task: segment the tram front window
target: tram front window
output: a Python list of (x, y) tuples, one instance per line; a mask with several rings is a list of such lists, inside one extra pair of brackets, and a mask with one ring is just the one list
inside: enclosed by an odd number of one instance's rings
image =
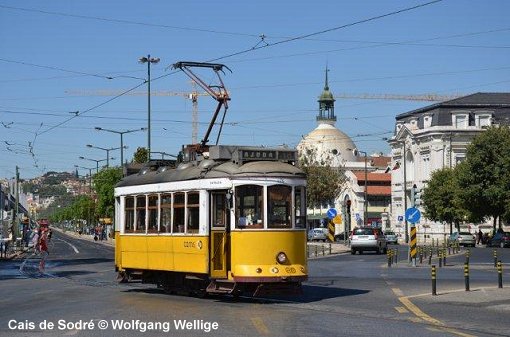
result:
[(187, 221), (187, 233), (195, 234), (199, 232), (199, 192), (188, 192), (187, 195), (188, 223)]
[(291, 214), (292, 196), (292, 187), (283, 185), (268, 186), (268, 228), (292, 228)]
[(264, 221), (263, 216), (263, 187), (255, 185), (244, 185), (235, 187), (236, 205), (236, 228), (263, 228)]

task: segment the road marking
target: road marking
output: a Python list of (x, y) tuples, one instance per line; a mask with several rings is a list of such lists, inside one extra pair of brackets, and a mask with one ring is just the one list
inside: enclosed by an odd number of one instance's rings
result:
[(254, 317), (250, 319), (257, 330), (261, 335), (269, 335), (269, 331), (267, 327), (264, 323), (262, 319), (259, 317)]
[(408, 319), (413, 322), (418, 323), (422, 323), (423, 321), (423, 320), (417, 317), (409, 317)]
[(79, 252), (79, 250), (73, 245), (67, 241), (66, 241), (62, 239), (54, 239), (57, 240), (61, 241), (67, 244), (73, 249), (76, 254), (80, 253)]
[(393, 292), (394, 292), (396, 296), (400, 297), (404, 296), (403, 292), (398, 288), (391, 288)]
[(396, 311), (400, 313), (401, 314), (410, 312), (405, 308), (400, 306), (396, 306), (398, 307), (395, 307)]
[(406, 297), (404, 296), (403, 296), (398, 298), (401, 303), (410, 311), (416, 316), (427, 322), (440, 327), (444, 326), (444, 323), (428, 315), (421, 310)]

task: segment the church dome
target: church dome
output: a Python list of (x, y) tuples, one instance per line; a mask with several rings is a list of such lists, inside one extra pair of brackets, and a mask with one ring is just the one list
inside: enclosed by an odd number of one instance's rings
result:
[(333, 166), (341, 166), (346, 162), (353, 162), (357, 160), (353, 153), (352, 149), (356, 149), (356, 146), (348, 135), (338, 129), (331, 123), (322, 122), (312, 131), (301, 140), (297, 147), (300, 155), (311, 155), (318, 160), (322, 161), (326, 164)]
[(335, 101), (334, 97), (332, 93), (327, 86), (319, 97), (319, 102), (326, 101), (330, 101), (334, 102)]

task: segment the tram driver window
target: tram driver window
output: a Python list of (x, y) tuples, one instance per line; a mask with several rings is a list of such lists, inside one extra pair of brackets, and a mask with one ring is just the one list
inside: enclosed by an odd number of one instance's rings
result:
[(291, 217), (292, 189), (290, 186), (278, 185), (268, 186), (268, 228), (292, 228)]
[(124, 233), (132, 233), (134, 230), (134, 210), (135, 212), (134, 205), (134, 197), (126, 197), (125, 200), (125, 208), (124, 229)]
[(298, 228), (306, 228), (306, 188), (303, 186), (296, 186), (295, 189), (295, 227)]
[(173, 233), (184, 233), (185, 215), (185, 194), (180, 192), (174, 194), (174, 210), (173, 229)]
[(264, 228), (263, 209), (263, 187), (255, 185), (242, 185), (235, 188), (236, 204), (236, 228)]
[(199, 230), (199, 192), (187, 192), (187, 208), (188, 210), (187, 233), (198, 234)]

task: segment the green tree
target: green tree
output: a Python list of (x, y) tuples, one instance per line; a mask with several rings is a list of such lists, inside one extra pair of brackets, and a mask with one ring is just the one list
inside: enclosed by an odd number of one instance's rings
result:
[(346, 179), (345, 172), (341, 169), (330, 166), (331, 158), (319, 158), (314, 149), (307, 149), (302, 153), (300, 155), (300, 168), (305, 172), (307, 180), (307, 201), (310, 206), (317, 207), (322, 205), (331, 204), (339, 194)]
[(115, 201), (114, 192), (114, 188), (117, 183), (121, 180), (122, 176), (122, 170), (119, 168), (109, 168), (102, 170), (94, 176), (93, 183), (97, 196), (96, 214), (101, 217), (113, 217)]
[(510, 215), (510, 131), (509, 127), (503, 126), (499, 127), (491, 127), (473, 139), (473, 142), (468, 146), (466, 160), (456, 168), (460, 191), (460, 195), (464, 203), (464, 207), (478, 219), (482, 219), (492, 217), (494, 230), (496, 230), (498, 219), (500, 228), (502, 217)]
[(148, 152), (147, 148), (143, 147), (138, 147), (135, 153), (134, 152), (133, 162), (138, 163), (144, 163), (148, 161)]
[(445, 168), (433, 172), (425, 190), (424, 188), (422, 199), (426, 217), (434, 221), (443, 222), (447, 222), (450, 226), (450, 233), (452, 233), (452, 228), (454, 224), (458, 231), (460, 231), (460, 222), (464, 221), (468, 215), (467, 211), (461, 207), (462, 204), (459, 195), (459, 188), (455, 170), (449, 168)]

